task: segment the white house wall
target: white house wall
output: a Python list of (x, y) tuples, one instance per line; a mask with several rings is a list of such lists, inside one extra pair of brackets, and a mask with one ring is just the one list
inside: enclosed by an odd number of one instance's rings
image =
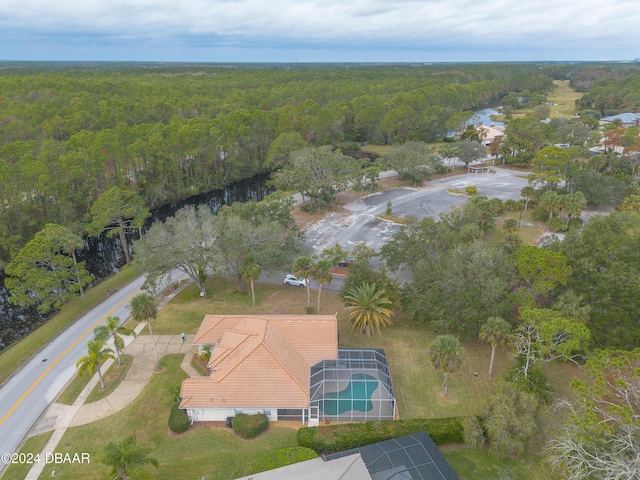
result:
[(232, 417), (240, 413), (243, 413), (249, 415), (254, 415), (260, 413), (265, 413), (270, 421), (278, 421), (278, 408), (243, 408), (239, 409), (229, 408), (187, 408), (186, 411), (191, 423), (207, 421), (225, 421), (227, 417)]

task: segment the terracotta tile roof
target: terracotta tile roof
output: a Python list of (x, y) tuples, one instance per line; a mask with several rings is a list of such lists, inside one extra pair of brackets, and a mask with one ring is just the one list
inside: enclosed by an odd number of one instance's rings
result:
[(183, 383), (181, 392), (183, 408), (204, 407), (263, 407), (300, 408), (309, 406), (310, 365), (327, 358), (337, 358), (337, 322), (335, 316), (224, 316), (206, 315), (193, 343), (215, 344), (209, 364), (212, 372), (209, 377), (187, 379)]

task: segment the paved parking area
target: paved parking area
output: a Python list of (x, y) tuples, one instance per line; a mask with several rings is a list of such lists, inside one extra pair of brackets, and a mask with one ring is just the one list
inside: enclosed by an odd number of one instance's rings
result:
[(527, 185), (526, 173), (495, 167), (491, 167), (491, 173), (479, 174), (465, 174), (429, 182), (420, 188), (401, 187), (368, 195), (344, 206), (351, 213), (331, 213), (322, 220), (308, 227), (305, 231), (305, 241), (317, 254), (324, 248), (336, 242), (350, 249), (357, 243), (364, 242), (377, 250), (388, 241), (399, 228), (399, 225), (379, 219), (377, 215), (386, 212), (387, 202), (391, 201), (394, 215), (407, 217), (412, 216), (420, 219), (429, 216), (435, 218), (452, 207), (464, 203), (467, 197), (450, 194), (446, 190), (451, 189), (464, 190), (465, 186), (474, 185), (478, 188), (478, 194), (492, 198), (496, 197), (503, 200), (512, 199), (520, 200), (520, 190)]

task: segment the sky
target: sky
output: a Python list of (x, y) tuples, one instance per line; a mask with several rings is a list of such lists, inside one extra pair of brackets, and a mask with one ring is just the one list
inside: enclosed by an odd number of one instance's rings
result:
[(138, 61), (201, 62), (409, 62), (558, 61), (611, 61), (640, 59), (640, 4), (636, 0), (285, 0), (0, 0), (0, 61)]

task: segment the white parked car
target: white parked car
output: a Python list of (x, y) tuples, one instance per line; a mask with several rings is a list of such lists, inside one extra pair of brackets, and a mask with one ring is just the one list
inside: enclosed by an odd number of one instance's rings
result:
[(299, 279), (295, 276), (292, 274), (287, 274), (282, 282), (286, 285), (293, 286), (297, 286), (304, 287), (308, 284), (309, 280), (307, 279)]

